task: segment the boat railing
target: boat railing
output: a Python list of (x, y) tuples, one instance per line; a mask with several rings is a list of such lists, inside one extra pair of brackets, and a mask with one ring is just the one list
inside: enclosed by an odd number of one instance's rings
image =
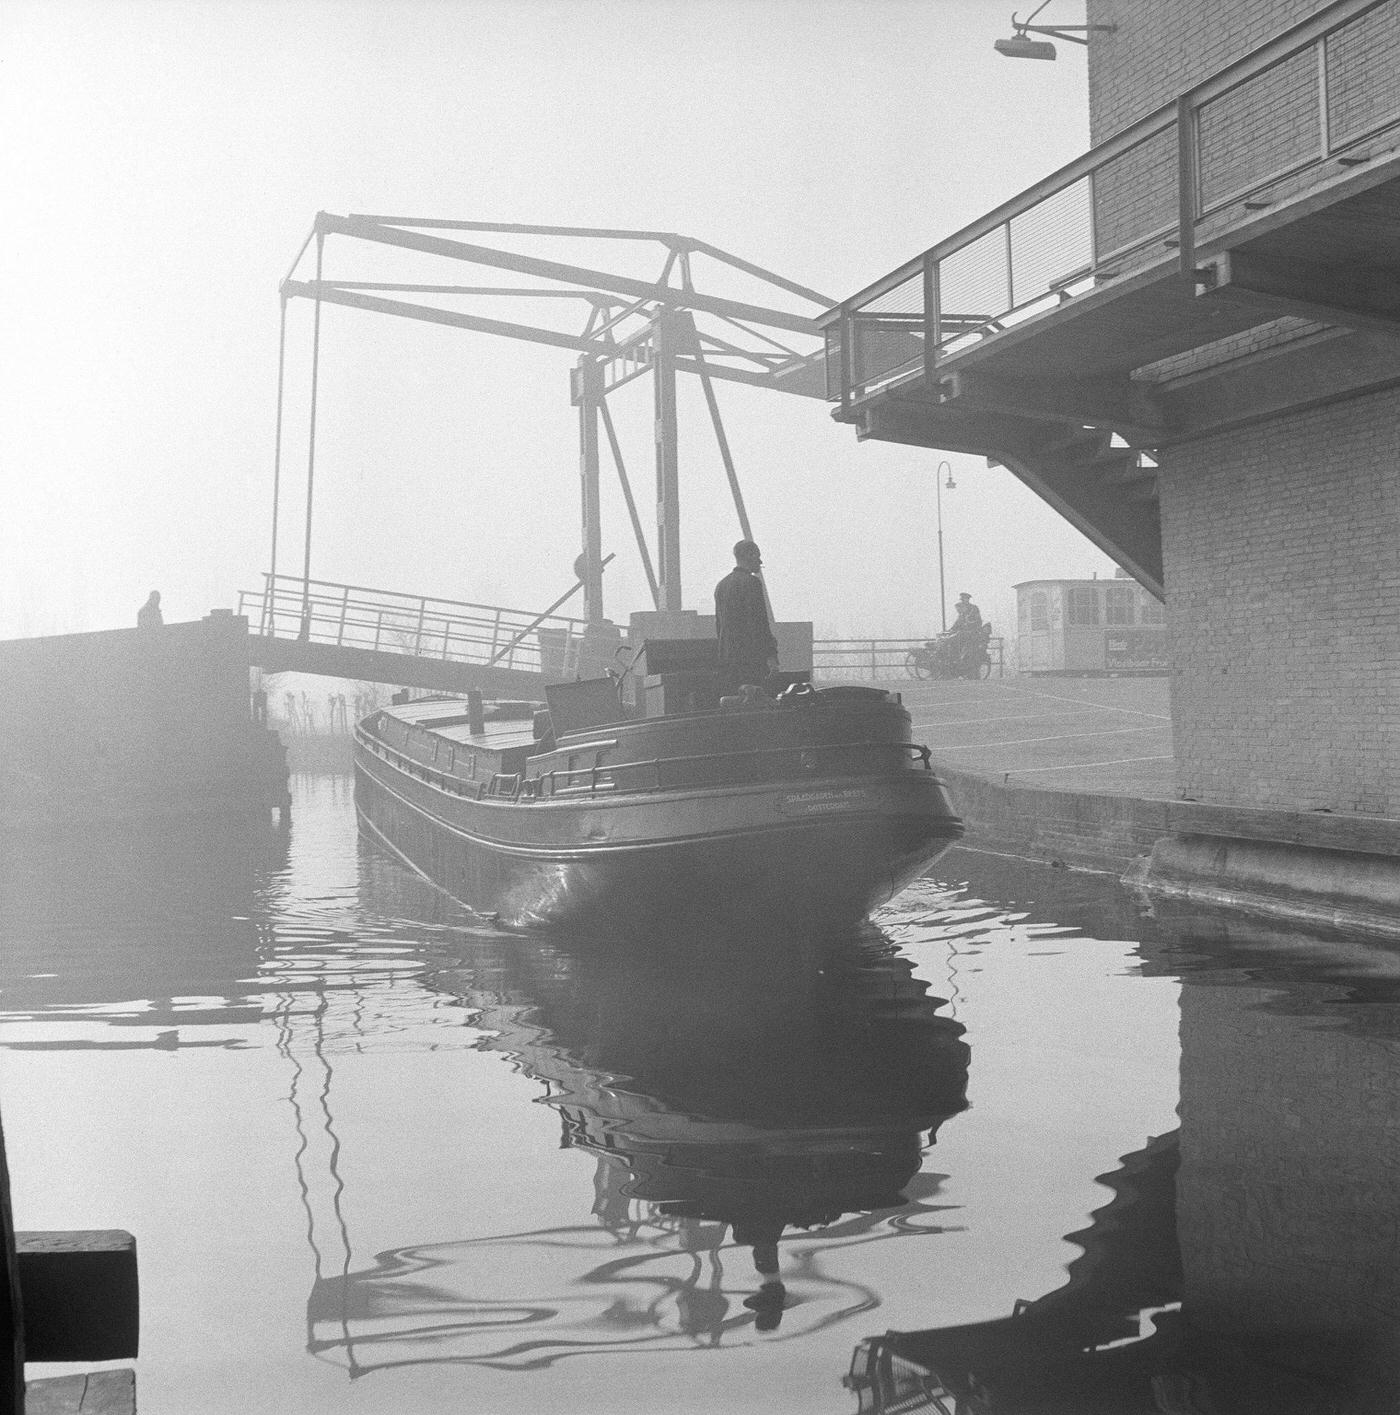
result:
[[(406, 774), (454, 795), (515, 801), (590, 795), (619, 791), (656, 791), (684, 786), (729, 785), (770, 780), (801, 781), (817, 774), (840, 754), (864, 753), (858, 772), (848, 760), (848, 771), (834, 775), (857, 775), (872, 769), (870, 759), (885, 755), (913, 756), (922, 770), (932, 771), (930, 748), (919, 743), (864, 741), (750, 749), (738, 752), (689, 755), (548, 771), (534, 778), (517, 773), (496, 773), (484, 781), (460, 777), (427, 764), (356, 727), (356, 742)], [(791, 771), (755, 779), (750, 771), (739, 775), (734, 768), (751, 767), (782, 758), (793, 759)], [(711, 779), (685, 778), (685, 770), (699, 764), (709, 766)]]
[(238, 609), (261, 636), (336, 647), (546, 673), (566, 678), (578, 671), (586, 621), (547, 612), (538, 613), (499, 606), (402, 593), (337, 582), (265, 574), (263, 590), (240, 592)]
[(789, 779), (799, 780), (818, 771), (835, 754), (913, 754), (924, 770), (931, 770), (931, 749), (918, 743), (866, 741), (749, 749), (737, 752), (696, 754), (577, 768), (552, 770), (534, 778), (544, 784), (544, 796), (592, 794), (599, 791), (671, 789), (678, 785), (706, 785), (705, 780), (676, 780), (686, 775), (686, 769), (702, 765), (727, 784), (726, 770), (741, 765), (750, 766), (784, 758), (793, 760), (796, 770)]

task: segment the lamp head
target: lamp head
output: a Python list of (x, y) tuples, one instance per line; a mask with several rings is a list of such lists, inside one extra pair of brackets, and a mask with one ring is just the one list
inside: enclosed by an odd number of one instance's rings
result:
[(1017, 32), (1013, 37), (994, 41), (994, 47), (997, 52), (1007, 57), (1046, 60), (1056, 60), (1056, 50), (1053, 43), (1031, 39), (1023, 32)]

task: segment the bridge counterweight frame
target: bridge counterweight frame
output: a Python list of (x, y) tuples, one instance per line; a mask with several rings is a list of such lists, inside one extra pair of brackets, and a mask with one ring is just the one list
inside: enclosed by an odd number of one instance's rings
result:
[[(283, 308), (295, 297), (315, 303), (317, 337), (322, 305), (328, 303), (564, 349), (580, 354), (570, 387), (578, 413), (582, 551), (577, 565), (589, 623), (603, 622), (600, 423), (606, 433), (655, 607), (675, 613), (682, 608), (677, 373), (699, 375), (742, 536), (753, 536), (715, 393), (713, 381), (728, 381), (821, 399), (824, 395), (823, 350), (791, 348), (791, 334), (820, 339), (818, 314), (834, 303), (816, 292), (717, 248), (674, 233), (320, 213), (279, 291)], [(324, 274), (325, 240), (331, 235), (515, 273), (570, 288), (523, 288), (398, 281), (332, 280)], [(652, 281), (430, 234), (445, 230), (659, 242), (667, 251), (659, 280)], [(655, 439), (657, 534), (655, 569), (606, 401), (608, 393), (648, 373), (652, 377)], [(590, 311), (581, 333), (504, 320), (398, 296), (502, 296), (585, 301)], [(713, 295), (695, 289), (690, 257), (704, 255), (819, 308), (809, 315)], [(313, 391), (308, 459), (303, 587), (309, 607), (316, 409)], [(298, 279), (296, 270), (315, 242), (316, 278)], [(696, 316), (722, 322), (723, 334), (697, 328)], [(279, 359), (279, 466), (284, 370)], [(273, 522), (276, 535), (280, 475), (275, 469)]]

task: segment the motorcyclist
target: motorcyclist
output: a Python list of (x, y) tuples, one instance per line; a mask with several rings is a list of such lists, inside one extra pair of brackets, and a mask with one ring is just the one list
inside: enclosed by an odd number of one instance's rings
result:
[(979, 607), (972, 600), (969, 592), (961, 592), (955, 608), (955, 622), (950, 632), (954, 637), (953, 641), (960, 670), (964, 670), (972, 664), (981, 650), (984, 638), (984, 626)]

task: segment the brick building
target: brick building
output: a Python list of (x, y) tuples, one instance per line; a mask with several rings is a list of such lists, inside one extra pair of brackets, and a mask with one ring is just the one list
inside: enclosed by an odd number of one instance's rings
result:
[[(1231, 804), (1400, 815), (1400, 401), (1394, 391), (1364, 392), (1313, 407), (1286, 408), (1252, 425), (1162, 448), (1159, 470), (1162, 545), (1172, 652), (1178, 782), (1184, 796)], [(1094, 36), (1089, 55), (1091, 134), (1096, 145), (1299, 23), (1333, 7), (1311, 0), (1176, 0), (1089, 0), (1087, 21), (1116, 28)], [(1296, 161), (1317, 143), (1317, 110), (1304, 98), (1316, 51), (1304, 49), (1238, 98), (1225, 98), (1211, 138), (1226, 160), (1200, 163), (1219, 192)], [(1328, 118), (1362, 124), (1400, 109), (1400, 13), (1382, 5), (1331, 40), (1334, 71)], [(1266, 379), (1269, 358), (1305, 359), (1308, 346), (1326, 345), (1346, 327), (1288, 315), (1142, 369), (1140, 376), (1185, 390), (1251, 361)], [(1307, 171), (1278, 185), (1305, 192), (1319, 174)]]
[(827, 319), (831, 394), (860, 436), (983, 454), (1011, 469), (1166, 603), (1179, 795), (1215, 806), (1400, 818), (1400, 0), (1088, 0), (1089, 54), (1092, 151), (846, 301)]

